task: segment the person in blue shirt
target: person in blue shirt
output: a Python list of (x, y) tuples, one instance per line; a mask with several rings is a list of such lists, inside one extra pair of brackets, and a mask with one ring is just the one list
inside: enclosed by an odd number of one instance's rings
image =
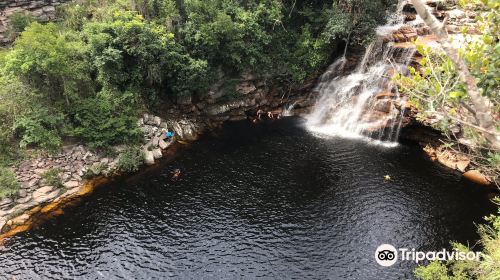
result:
[(166, 132), (165, 133), (165, 137), (170, 141), (172, 140), (175, 135), (175, 132), (168, 131)]

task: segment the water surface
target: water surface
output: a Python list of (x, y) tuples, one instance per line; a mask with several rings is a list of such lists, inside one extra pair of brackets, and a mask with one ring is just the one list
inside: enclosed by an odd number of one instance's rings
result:
[[(121, 180), (99, 189), (79, 205), (66, 210), (64, 215), (50, 221), (39, 228), (13, 237), (0, 252), (0, 275), (24, 279), (263, 279), (411, 279), (414, 263), (400, 262), (389, 268), (380, 267), (373, 258), (376, 247), (383, 243), (423, 250), (438, 250), (449, 245), (449, 240), (473, 243), (478, 239), (474, 224), (483, 222), (482, 218), (492, 210), (484, 190), (461, 181), (459, 176), (427, 160), (417, 147), (402, 145), (390, 149), (338, 138), (322, 139), (309, 134), (298, 120), (288, 119), (277, 122), (254, 125), (244, 122), (230, 124), (217, 135), (208, 136), (180, 153), (176, 159), (138, 176)], [(169, 179), (174, 168), (183, 170), (183, 179), (175, 183)], [(393, 180), (386, 183), (383, 178), (388, 173)]]

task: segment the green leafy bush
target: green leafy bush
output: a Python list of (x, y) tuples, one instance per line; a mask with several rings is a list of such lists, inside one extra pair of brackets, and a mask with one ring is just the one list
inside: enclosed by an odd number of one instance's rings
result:
[(54, 168), (46, 171), (42, 174), (43, 183), (47, 185), (59, 188), (63, 187), (63, 183), (61, 178), (60, 175), (62, 171), (62, 170), (58, 168)]
[(108, 165), (103, 163), (97, 163), (99, 164), (95, 164), (88, 168), (84, 173), (82, 177), (88, 179), (101, 175), (108, 167)]
[(20, 148), (33, 147), (39, 147), (46, 150), (55, 151), (61, 146), (62, 141), (58, 131), (63, 122), (64, 116), (60, 114), (52, 114), (47, 111), (49, 110), (42, 110), (33, 115), (28, 115), (22, 116), (16, 119), (13, 126), (15, 133), (20, 139)]
[(10, 196), (14, 194), (19, 190), (20, 186), (19, 182), (17, 181), (15, 173), (11, 170), (12, 169), (0, 167), (0, 199)]
[(206, 62), (191, 58), (174, 39), (174, 34), (168, 31), (164, 27), (151, 22), (144, 21), (143, 17), (132, 11), (120, 11), (113, 14), (110, 19), (103, 22), (95, 22), (85, 25), (85, 34), (90, 44), (92, 59), (98, 73), (98, 80), (104, 87), (124, 91), (130, 90), (138, 92), (146, 101), (155, 100), (159, 97), (164, 97), (165, 89), (181, 94), (186, 91), (196, 91), (207, 84), (203, 82), (206, 71)]
[(87, 93), (92, 92), (90, 82), (90, 72), (87, 55), (87, 49), (83, 42), (77, 33), (70, 32), (66, 32), (53, 23), (49, 23), (44, 25), (35, 22), (28, 26), (17, 40), (13, 48), (5, 57), (5, 72), (18, 77), (25, 83), (34, 89), (38, 90), (50, 103), (59, 102), (64, 102), (66, 106), (70, 105), (72, 101), (78, 99), (80, 93)]
[[(396, 75), (393, 80), (398, 86), (400, 91), (409, 97), (411, 102), (419, 111), (418, 117), (431, 123), (448, 137), (448, 141), (455, 150), (464, 151), (458, 144), (467, 146), (466, 154), (476, 166), (494, 182), (500, 179), (500, 166), (494, 155), (497, 151), (490, 145), (485, 136), (484, 129), (478, 126), (476, 117), (480, 113), (471, 99), (462, 80), (459, 75), (455, 66), (448, 56), (440, 50), (416, 43), (416, 49), (422, 56), (416, 68), (409, 67), (409, 75)], [(475, 9), (477, 14), (475, 28), (481, 30), (481, 35), (475, 35), (468, 34), (468, 28), (464, 28), (463, 35), (464, 42), (460, 46), (459, 53), (476, 79), (481, 92), (492, 106), (492, 113), (496, 115), (500, 114), (500, 80), (498, 73), (500, 66), (500, 41), (492, 39), (499, 37), (500, 7), (500, 2), (492, 0), (462, 1), (464, 5), (468, 5), (468, 9)], [(491, 129), (488, 133), (500, 133), (500, 123), (493, 115), (493, 120), (496, 124), (496, 129)], [(462, 128), (457, 132), (457, 127)], [(432, 120), (440, 119), (436, 122)]]
[(16, 11), (9, 16), (10, 26), (14, 32), (18, 33), (24, 31), (26, 27), (30, 25), (31, 23), (35, 21), (35, 18), (30, 14), (26, 12), (20, 11)]
[(209, 1), (193, 0), (186, 2), (186, 9), (189, 16), (182, 30), (182, 35), (185, 43), (195, 56), (208, 60), (212, 64), (221, 64), (226, 67), (239, 70), (258, 68), (261, 64), (269, 64), (269, 57), (266, 50), (271, 47), (273, 28), (283, 18), (281, 1), (274, 0), (258, 1), (248, 1), (246, 5), (233, 3), (223, 0), (215, 0)]
[(144, 163), (144, 153), (141, 147), (137, 146), (130, 146), (120, 154), (118, 163), (118, 167), (120, 171), (125, 172), (134, 172), (138, 171), (140, 166)]
[[(422, 280), (467, 280), (471, 279), (492, 280), (500, 279), (500, 207), (497, 214), (489, 216), (485, 219), (491, 224), (487, 225), (479, 225), (478, 230), (481, 237), (480, 242), (483, 248), (482, 253), (482, 257), (480, 261), (464, 261), (452, 260), (445, 262), (434, 261), (427, 265), (418, 267), (415, 271), (415, 276)], [(467, 246), (457, 243), (452, 243), (453, 247), (462, 252), (467, 252), (471, 250)], [(495, 202), (500, 205), (500, 199), (496, 197)]]
[(141, 133), (137, 124), (136, 105), (137, 107), (137, 98), (135, 94), (128, 92), (124, 94), (109, 92), (102, 92), (95, 97), (80, 101), (75, 106), (73, 111), (74, 125), (73, 134), (83, 139), (93, 148), (105, 148), (118, 143), (137, 143), (140, 139)]

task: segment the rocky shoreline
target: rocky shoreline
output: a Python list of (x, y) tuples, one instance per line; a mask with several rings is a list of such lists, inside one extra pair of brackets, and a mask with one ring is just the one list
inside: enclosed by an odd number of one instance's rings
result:
[[(124, 150), (124, 146), (115, 147), (118, 156), (112, 157), (103, 154), (95, 153), (83, 145), (73, 145), (63, 147), (62, 151), (55, 155), (48, 155), (24, 161), (14, 169), (17, 179), (22, 186), (15, 196), (0, 200), (0, 234), (4, 234), (12, 231), (33, 221), (33, 217), (40, 213), (47, 213), (72, 200), (83, 196), (91, 192), (97, 186), (120, 174), (118, 166), (120, 152)], [(166, 129), (166, 124), (160, 117), (145, 115), (140, 121), (146, 144), (143, 145), (146, 164), (153, 165), (156, 160), (163, 157), (163, 152), (174, 144), (174, 140), (166, 143), (161, 136)], [(58, 183), (49, 182), (43, 177), (52, 170), (56, 170), (55, 176)], [(175, 123), (181, 133), (183, 128), (182, 124)]]
[[(157, 160), (172, 156), (175, 152), (175, 141), (167, 141), (163, 135), (167, 130), (176, 132), (177, 138), (182, 141), (194, 141), (206, 131), (219, 127), (224, 121), (234, 121), (247, 119), (256, 120), (258, 112), (270, 113), (270, 117), (286, 115), (300, 116), (308, 113), (317, 96), (313, 88), (316, 83), (316, 78), (312, 78), (301, 87), (284, 93), (271, 85), (250, 75), (244, 75), (235, 79), (221, 77), (219, 82), (215, 83), (209, 92), (202, 96), (184, 96), (177, 99), (174, 105), (160, 115), (146, 113), (137, 122), (143, 132), (144, 139), (142, 147), (144, 154), (144, 164), (153, 166)], [(104, 154), (95, 153), (84, 145), (78, 144), (65, 147), (56, 155), (49, 155), (27, 160), (14, 168), (18, 180), (21, 184), (21, 188), (15, 196), (0, 200), (0, 241), (18, 232), (27, 230), (48, 217), (62, 213), (61, 209), (76, 200), (91, 193), (96, 188), (121, 174), (118, 168), (118, 159), (125, 146), (116, 146), (116, 156), (111, 157)], [(487, 178), (472, 168), (468, 159), (440, 148), (440, 133), (424, 123), (417, 121), (415, 109), (408, 105), (397, 110), (405, 110), (402, 134), (403, 139), (419, 143), (430, 158), (450, 168), (462, 172), (466, 178), (484, 185), (491, 185)], [(415, 29), (402, 28), (396, 31), (389, 40), (402, 49), (410, 47), (409, 42), (417, 38), (429, 39), (428, 30), (418, 24)], [(48, 184), (43, 176), (52, 170), (58, 170), (61, 183), (58, 187)], [(385, 92), (376, 97), (385, 105), (391, 105), (393, 94)], [(354, 53), (347, 58), (348, 64), (355, 65), (358, 54)], [(414, 19), (413, 10), (409, 7), (403, 11), (408, 19)], [(468, 22), (469, 16), (464, 16), (459, 19)], [(379, 113), (387, 113), (383, 105)], [(352, 68), (347, 65), (346, 69)]]
[[(29, 229), (51, 216), (62, 212), (62, 208), (91, 193), (96, 188), (121, 175), (119, 168), (119, 157), (126, 146), (115, 146), (115, 156), (110, 156), (103, 153), (97, 153), (82, 144), (64, 146), (59, 154), (42, 156), (23, 161), (13, 169), (21, 186), (20, 190), (13, 196), (0, 200), (0, 241), (19, 232)], [(235, 86), (235, 91), (241, 98), (224, 101), (218, 100), (224, 93), (216, 87), (205, 98), (194, 104), (190, 100), (178, 103), (162, 117), (146, 113), (137, 122), (143, 133), (143, 143), (144, 164), (150, 166), (161, 159), (175, 155), (175, 140), (168, 141), (164, 135), (166, 131), (175, 131), (175, 139), (185, 142), (196, 141), (206, 130), (218, 127), (225, 121), (232, 121), (255, 118), (258, 110), (277, 116), (283, 113), (284, 108), (290, 107), (290, 114), (300, 115), (307, 112), (313, 101), (308, 97), (313, 84), (312, 82), (283, 98), (280, 94), (264, 84), (252, 79), (245, 79)], [(44, 178), (47, 173), (57, 169), (58, 186), (51, 185)]]

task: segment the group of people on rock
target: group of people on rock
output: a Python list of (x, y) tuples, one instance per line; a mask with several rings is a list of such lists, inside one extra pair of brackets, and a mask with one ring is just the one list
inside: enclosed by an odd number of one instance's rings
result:
[(255, 123), (263, 119), (263, 116), (267, 116), (268, 119), (281, 119), (282, 115), (281, 112), (276, 112), (268, 111), (266, 112), (261, 109), (259, 109), (256, 113), (256, 118), (255, 118), (251, 121)]

